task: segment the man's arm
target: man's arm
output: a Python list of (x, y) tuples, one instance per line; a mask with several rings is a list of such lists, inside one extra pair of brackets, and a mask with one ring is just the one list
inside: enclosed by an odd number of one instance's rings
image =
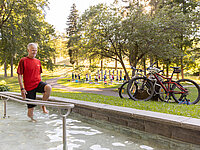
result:
[(24, 100), (26, 97), (26, 95), (27, 93), (23, 86), (23, 84), (22, 75), (20, 74), (18, 74), (18, 81), (20, 86), (21, 92), (21, 94)]

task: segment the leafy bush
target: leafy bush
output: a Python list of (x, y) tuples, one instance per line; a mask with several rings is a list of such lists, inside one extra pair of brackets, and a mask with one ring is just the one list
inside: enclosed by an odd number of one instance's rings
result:
[(9, 91), (9, 87), (7, 86), (5, 81), (3, 79), (0, 83), (0, 91)]

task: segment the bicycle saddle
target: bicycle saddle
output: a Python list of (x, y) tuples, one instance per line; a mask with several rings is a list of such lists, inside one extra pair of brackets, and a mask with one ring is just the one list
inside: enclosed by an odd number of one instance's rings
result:
[(181, 67), (169, 67), (175, 69), (179, 69)]

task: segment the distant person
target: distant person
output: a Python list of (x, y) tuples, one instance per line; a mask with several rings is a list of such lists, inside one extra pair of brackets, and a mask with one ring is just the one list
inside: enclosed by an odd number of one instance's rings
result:
[(98, 76), (95, 76), (95, 82), (98, 82)]
[(104, 81), (106, 81), (106, 74), (104, 74)]
[(72, 80), (74, 80), (74, 73), (72, 73)]
[[(43, 97), (42, 99), (46, 101), (49, 97), (52, 89), (51, 85), (41, 81), (41, 77), (42, 69), (40, 60), (39, 60), (35, 58), (37, 53), (37, 44), (33, 43), (29, 43), (27, 47), (28, 55), (27, 57), (24, 57), (20, 60), (17, 71), (18, 77), (18, 81), (20, 86), (21, 92), (23, 99), (29, 98), (30, 99), (36, 99), (36, 92), (43, 93)], [(34, 108), (36, 105), (31, 104), (27, 104), (28, 110), (28, 117), (30, 117), (32, 121), (36, 121), (37, 120), (33, 119), (33, 114)], [(42, 106), (43, 111), (44, 113), (48, 113), (45, 106)]]
[(120, 81), (122, 81), (122, 71), (120, 69)]
[(113, 75), (110, 75), (110, 79), (111, 83), (113, 79), (112, 76)]
[(80, 74), (78, 74), (78, 78), (80, 81)]
[(124, 75), (124, 81), (126, 81), (126, 75)]
[(91, 82), (91, 74), (89, 74), (89, 79)]
[(77, 79), (77, 75), (75, 73), (75, 79)]
[(88, 74), (86, 74), (86, 83), (88, 80)]

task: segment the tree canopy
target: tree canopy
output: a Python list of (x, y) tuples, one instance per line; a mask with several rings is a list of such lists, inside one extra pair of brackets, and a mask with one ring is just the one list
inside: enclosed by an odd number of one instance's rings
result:
[[(17, 65), (20, 58), (27, 55), (27, 49), (26, 47), (28, 43), (33, 42), (38, 43), (39, 46), (37, 58), (39, 58), (43, 65), (47, 66), (51, 70), (53, 65), (51, 61), (51, 57), (53, 57), (54, 53), (54, 47), (52, 47), (52, 40), (54, 36), (55, 32), (53, 26), (46, 22), (44, 16), (44, 8), (48, 6), (48, 0), (11, 0), (7, 1), (3, 0), (5, 1), (1, 1), (1, 8), (0, 13), (4, 15), (1, 16), (0, 41), (1, 45), (0, 50), (1, 48), (0, 57), (0, 64), (4, 64), (5, 72), (9, 63), (11, 67), (11, 77), (13, 74), (13, 64)], [(6, 71), (5, 74), (6, 77)]]
[[(87, 58), (91, 58), (104, 57), (119, 61), (127, 74), (126, 67), (124, 64), (124, 60), (128, 60), (131, 66), (135, 66), (145, 57), (154, 57), (163, 61), (175, 61), (177, 57), (186, 55), (188, 53), (179, 48), (182, 42), (190, 41), (195, 38), (198, 30), (199, 32), (198, 23), (199, 13), (194, 8), (186, 14), (182, 10), (182, 5), (178, 4), (165, 3), (161, 3), (159, 9), (155, 9), (154, 13), (149, 14), (144, 12), (144, 7), (139, 5), (137, 3), (133, 3), (127, 8), (129, 9), (123, 7), (107, 6), (103, 4), (92, 6), (80, 17), (79, 21), (78, 32), (80, 39), (76, 46), (78, 46), (79, 51), (77, 55), (85, 56)], [(192, 48), (193, 42), (188, 45)]]

